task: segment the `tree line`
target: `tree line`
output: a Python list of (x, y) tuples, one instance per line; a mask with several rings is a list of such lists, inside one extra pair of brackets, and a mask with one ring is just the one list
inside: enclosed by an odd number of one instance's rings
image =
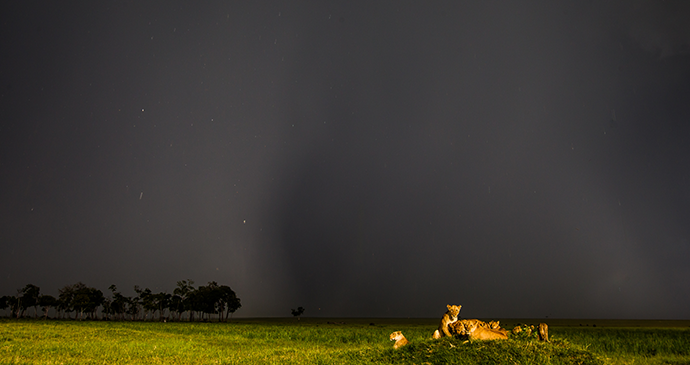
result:
[(33, 307), (33, 317), (38, 319), (40, 307), (42, 317), (47, 319), (49, 310), (54, 309), (57, 318), (63, 319), (94, 320), (100, 319), (109, 320), (159, 320), (163, 321), (172, 320), (178, 321), (211, 320), (215, 314), (219, 321), (227, 321), (229, 316), (241, 307), (241, 301), (230, 287), (213, 281), (204, 286), (194, 287), (192, 279), (179, 281), (172, 294), (164, 293), (154, 293), (148, 288), (143, 289), (138, 286), (133, 287), (137, 295), (127, 296), (120, 293), (114, 284), (109, 287), (111, 295), (106, 297), (102, 291), (87, 286), (80, 282), (60, 288), (58, 297), (41, 294), (38, 286), (29, 283), (23, 288), (18, 290), (15, 296), (0, 296), (0, 310), (9, 309), (13, 318), (20, 318), (30, 315)]

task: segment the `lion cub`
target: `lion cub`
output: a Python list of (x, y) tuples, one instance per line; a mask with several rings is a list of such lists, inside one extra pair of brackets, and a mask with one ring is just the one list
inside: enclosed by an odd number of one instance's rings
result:
[(408, 341), (404, 336), (401, 331), (397, 331), (390, 334), (390, 340), (392, 341), (396, 341), (394, 344), (393, 349), (397, 349), (408, 344)]
[(438, 328), (434, 333), (432, 337), (435, 339), (439, 339), (442, 337), (442, 333), (449, 337), (453, 336), (449, 331), (448, 326), (458, 320), (458, 316), (462, 306), (460, 305), (447, 305), (447, 311), (442, 318)]
[(519, 325), (512, 329), (512, 333), (515, 335), (523, 333), (522, 336), (529, 337), (538, 337), (539, 341), (550, 342), (548, 336), (548, 325), (545, 323), (540, 323), (535, 329), (535, 325)]
[(500, 331), (504, 331), (500, 326), (500, 321), (494, 321), (486, 322), (476, 319), (462, 319), (464, 320), (459, 320), (449, 325), (449, 330), (451, 334), (466, 335), (465, 330), (465, 324), (473, 324), (479, 327)]
[(501, 330), (500, 323), (500, 321), (490, 321), (488, 324), (488, 328), (497, 330)]

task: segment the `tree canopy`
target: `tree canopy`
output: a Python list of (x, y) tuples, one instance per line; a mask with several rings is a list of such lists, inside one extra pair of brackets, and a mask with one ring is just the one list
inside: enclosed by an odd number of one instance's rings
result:
[(135, 296), (124, 296), (114, 284), (108, 288), (111, 295), (106, 297), (102, 291), (88, 286), (81, 282), (60, 288), (58, 297), (40, 294), (40, 288), (32, 284), (28, 284), (23, 288), (18, 290), (16, 296), (0, 296), (0, 310), (9, 309), (12, 317), (20, 318), (24, 316), (26, 309), (34, 307), (34, 317), (38, 317), (38, 306), (42, 307), (44, 318), (48, 318), (48, 312), (54, 308), (58, 318), (71, 318), (79, 320), (95, 319), (116, 320), (183, 320), (185, 316), (189, 320), (213, 320), (215, 315), (219, 321), (227, 321), (229, 316), (241, 307), (241, 301), (230, 287), (213, 281), (204, 286), (195, 287), (192, 280), (177, 281), (177, 285), (172, 294), (163, 292), (155, 293), (148, 288), (134, 287)]

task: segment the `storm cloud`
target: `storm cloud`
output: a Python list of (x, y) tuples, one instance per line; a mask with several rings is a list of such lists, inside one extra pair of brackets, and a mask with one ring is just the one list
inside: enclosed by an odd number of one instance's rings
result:
[(437, 317), (448, 304), (463, 304), (463, 317), (687, 318), (690, 244), (690, 169), (687, 161), (690, 109), (690, 7), (683, 2), (442, 2), (431, 5), (395, 2), (305, 2), (245, 4), (164, 2), (140, 4), (84, 3), (71, 9), (2, 5), (2, 62), (0, 190), (0, 241), (2, 245), (0, 288), (7, 295), (30, 282), (49, 292), (80, 280), (104, 290), (113, 282), (123, 289), (136, 285), (171, 292), (176, 280), (215, 281), (231, 286), (244, 303), (237, 316), (287, 316), (291, 307), (304, 306), (306, 316)]

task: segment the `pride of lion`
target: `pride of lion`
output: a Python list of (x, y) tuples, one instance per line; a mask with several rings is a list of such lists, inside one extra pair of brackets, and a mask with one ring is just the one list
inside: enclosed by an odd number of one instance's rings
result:
[[(515, 327), (510, 331), (500, 328), (500, 321), (489, 321), (488, 323), (477, 319), (458, 319), (462, 305), (447, 305), (447, 311), (442, 317), (437, 330), (433, 333), (432, 338), (437, 339), (444, 337), (460, 336), (471, 341), (506, 340), (509, 336), (520, 337), (530, 337), (535, 329), (535, 325), (519, 325)], [(395, 342), (394, 348), (397, 349), (409, 343), (399, 330), (390, 334), (390, 340)], [(541, 341), (549, 342), (548, 335), (548, 325), (545, 323), (540, 323), (536, 328), (536, 334), (540, 342)]]

